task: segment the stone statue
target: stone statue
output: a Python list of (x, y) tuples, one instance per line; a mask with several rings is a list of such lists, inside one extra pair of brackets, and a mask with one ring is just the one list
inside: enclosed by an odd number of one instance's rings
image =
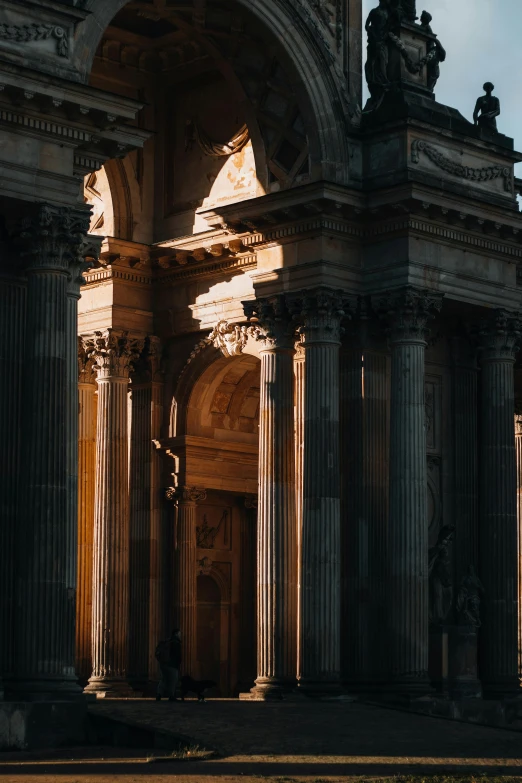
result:
[(455, 530), (454, 526), (444, 526), (439, 533), (437, 544), (429, 550), (429, 600), (430, 606), (429, 615), (430, 623), (439, 624), (445, 621), (451, 607), (453, 587), (451, 563), (449, 553), (449, 547), (454, 535)]
[(406, 21), (410, 23), (415, 23), (417, 19), (416, 6), (416, 0), (398, 0), (398, 5), (402, 12), (402, 18)]
[(487, 82), (483, 88), (486, 94), (478, 98), (474, 114), (474, 123), (480, 127), (488, 129), (497, 132), (497, 125), (496, 118), (501, 114), (500, 103), (498, 98), (492, 95), (493, 90), (495, 89), (493, 83)]
[(373, 104), (380, 103), (385, 91), (389, 84), (388, 73), (388, 65), (389, 55), (388, 44), (391, 20), (389, 4), (388, 0), (379, 0), (379, 6), (371, 11), (368, 17), (365, 28), (368, 35), (367, 60), (365, 66), (365, 74)]
[[(447, 56), (446, 51), (438, 40), (429, 40), (427, 48), (427, 64), (428, 88), (433, 91), (440, 77), (440, 63), (445, 61)], [(431, 25), (432, 17), (427, 11), (423, 11), (421, 17), (420, 24), (422, 29), (430, 35), (434, 35)]]
[(481, 627), (480, 610), (481, 599), (484, 593), (484, 589), (482, 584), (475, 572), (474, 567), (470, 564), (467, 574), (462, 579), (459, 590), (456, 603), (456, 610), (459, 625), (477, 628)]

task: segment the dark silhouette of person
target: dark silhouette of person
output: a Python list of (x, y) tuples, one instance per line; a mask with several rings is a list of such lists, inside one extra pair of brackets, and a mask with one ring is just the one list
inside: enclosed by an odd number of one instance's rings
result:
[(161, 678), (159, 682), (157, 690), (156, 701), (160, 701), (163, 696), (168, 696), (169, 701), (177, 701), (176, 694), (176, 688), (179, 680), (182, 657), (181, 642), (181, 633), (179, 629), (174, 629), (169, 639), (165, 640), (159, 642), (156, 649), (156, 658), (159, 664), (161, 672)]

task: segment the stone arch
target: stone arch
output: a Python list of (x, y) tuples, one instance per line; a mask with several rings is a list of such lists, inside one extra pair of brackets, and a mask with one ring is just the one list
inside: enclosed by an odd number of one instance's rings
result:
[[(334, 63), (334, 57), (321, 42), (316, 26), (307, 20), (306, 13), (289, 0), (234, 0), (239, 6), (254, 16), (268, 33), (277, 49), (283, 64), (291, 70), (292, 82), (304, 120), (308, 136), (312, 180), (327, 179), (331, 181), (344, 182), (349, 178), (349, 153), (345, 122), (349, 107), (342, 73)], [(79, 26), (75, 51), (75, 64), (82, 80), (87, 82), (92, 67), (94, 54), (104, 32), (116, 14), (127, 4), (129, 0), (87, 0), (85, 7), (92, 14)]]
[[(169, 437), (182, 436), (188, 434), (189, 424), (189, 416), (197, 415), (198, 409), (195, 405), (195, 397), (201, 393), (203, 387), (214, 388), (238, 360), (240, 364), (259, 365), (259, 347), (255, 340), (250, 336), (240, 356), (235, 357), (227, 357), (211, 343), (206, 344), (202, 341), (196, 348), (173, 386), (171, 407), (175, 410), (175, 415), (171, 412), (169, 432)], [(245, 356), (250, 358), (245, 361)]]

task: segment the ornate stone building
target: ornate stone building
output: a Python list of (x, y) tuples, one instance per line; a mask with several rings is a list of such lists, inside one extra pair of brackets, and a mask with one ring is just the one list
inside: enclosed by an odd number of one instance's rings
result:
[(513, 143), (485, 121), (475, 125), (435, 100), (433, 89), (445, 53), (427, 21), (414, 23), (415, 7), (374, 11), (367, 25), (370, 101), (362, 111), (361, 0), (83, 0), (4, 0), (0, 10), (1, 432), (0, 621), (0, 715), (7, 716), (0, 746), (35, 744), (43, 740), (15, 735), (13, 705), (51, 722), (54, 732), (80, 733), (84, 688), (98, 695), (150, 694), (158, 677), (155, 646), (176, 625), (183, 631), (183, 671), (218, 683), (217, 694), (266, 699), (296, 689), (308, 695), (347, 691), (406, 700), (435, 691), (453, 697), (514, 697), (520, 689), (519, 544), (515, 415), (515, 370), (521, 333), (519, 265), (522, 252)]

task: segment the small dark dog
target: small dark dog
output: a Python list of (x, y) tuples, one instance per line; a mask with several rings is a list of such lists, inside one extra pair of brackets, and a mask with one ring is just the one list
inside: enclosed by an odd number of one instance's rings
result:
[(181, 698), (183, 702), (187, 693), (194, 693), (197, 697), (199, 702), (205, 702), (205, 698), (204, 695), (206, 691), (217, 686), (216, 682), (210, 680), (198, 681), (187, 675), (186, 675), (181, 678)]

